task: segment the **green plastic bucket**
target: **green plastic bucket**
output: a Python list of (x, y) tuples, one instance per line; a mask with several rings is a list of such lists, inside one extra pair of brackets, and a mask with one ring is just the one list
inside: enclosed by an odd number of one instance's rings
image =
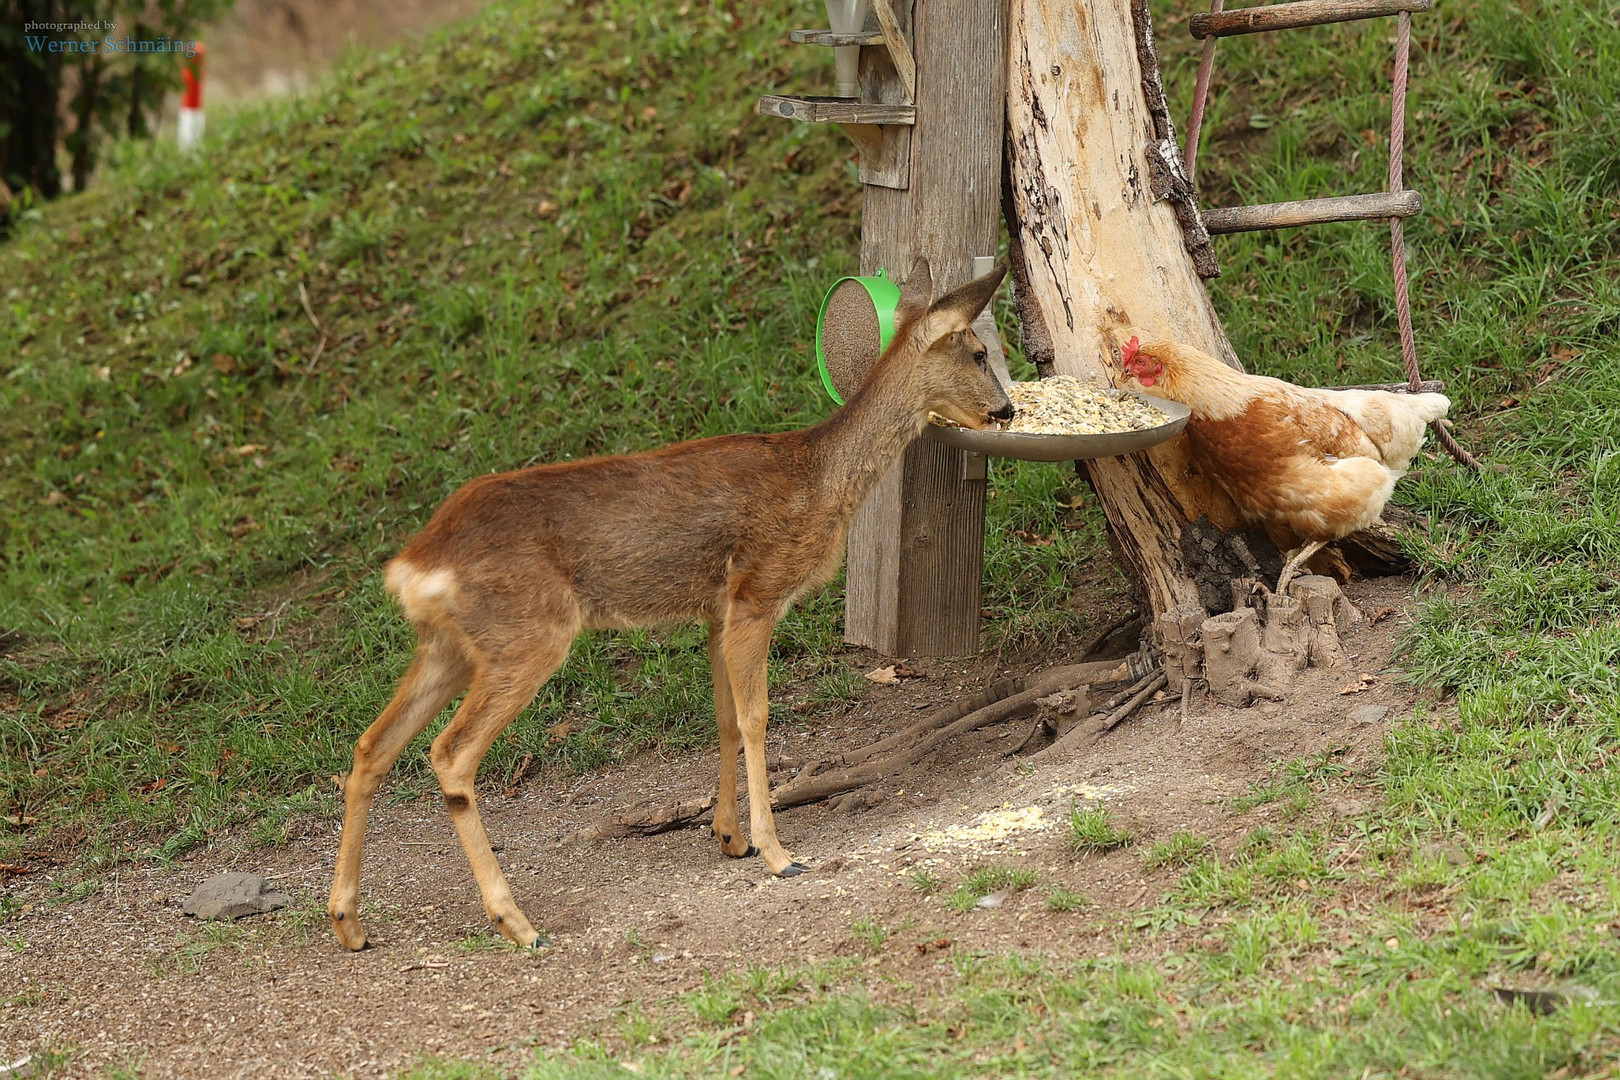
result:
[[(816, 352), (822, 382), (832, 400), (841, 407), (846, 400), (839, 391), (835, 375), (842, 374), (847, 387), (852, 391), (853, 368), (862, 363), (868, 366), (889, 346), (895, 331), (895, 313), (900, 297), (900, 290), (881, 267), (873, 276), (851, 276), (838, 279), (828, 290), (818, 312), (816, 328)], [(834, 304), (835, 296), (839, 297), (839, 309), (834, 315), (842, 321), (829, 330), (827, 320), (830, 306)], [(877, 343), (875, 353), (870, 350), (874, 329)], [(861, 295), (870, 301), (871, 311), (866, 311)], [(835, 353), (829, 364), (828, 347)]]

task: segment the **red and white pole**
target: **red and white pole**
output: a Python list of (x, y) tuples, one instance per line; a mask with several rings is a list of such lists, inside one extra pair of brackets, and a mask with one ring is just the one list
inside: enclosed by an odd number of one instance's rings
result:
[(200, 43), (196, 43), (195, 56), (182, 56), (182, 76), (185, 85), (181, 101), (178, 120), (177, 139), (180, 150), (191, 150), (200, 144), (204, 135), (205, 119), (202, 103), (202, 86), (206, 48)]

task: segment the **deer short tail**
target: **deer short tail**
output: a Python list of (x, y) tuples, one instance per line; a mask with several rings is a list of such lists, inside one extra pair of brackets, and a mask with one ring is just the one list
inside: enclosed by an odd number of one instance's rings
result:
[(402, 555), (392, 560), (385, 569), (385, 587), (399, 602), (407, 618), (417, 625), (439, 621), (455, 613), (459, 591), (455, 572), (448, 568), (422, 569)]

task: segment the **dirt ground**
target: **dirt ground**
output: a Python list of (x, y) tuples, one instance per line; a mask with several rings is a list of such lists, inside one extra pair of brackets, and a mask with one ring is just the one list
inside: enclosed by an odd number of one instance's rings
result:
[[(814, 872), (788, 881), (770, 878), (759, 859), (724, 859), (704, 826), (636, 840), (574, 839), (603, 815), (650, 796), (698, 797), (714, 784), (715, 750), (645, 761), (579, 778), (534, 778), (513, 793), (485, 792), (480, 806), (520, 904), (554, 944), (532, 955), (493, 944), (470, 872), (437, 798), (379, 802), (366, 851), (362, 910), (374, 947), (358, 955), (342, 952), (328, 933), (323, 909), (337, 840), (335, 819), (275, 850), (228, 844), (196, 853), (175, 870), (136, 866), (108, 878), (100, 894), (71, 904), (50, 903), (51, 882), (31, 877), (9, 883), (33, 906), (0, 935), (0, 1066), (46, 1048), (77, 1051), (59, 1076), (91, 1077), (110, 1067), (137, 1068), (141, 1077), (389, 1076), (426, 1053), (477, 1057), (518, 1067), (540, 1046), (614, 1029), (614, 1016), (626, 1003), (660, 1003), (726, 971), (868, 954), (854, 927), (862, 919), (898, 931), (868, 963), (925, 989), (951, 980), (951, 949), (1021, 950), (1063, 960), (1108, 952), (1119, 913), (1156, 904), (1178, 871), (1144, 871), (1141, 846), (1188, 828), (1226, 852), (1277, 809), (1268, 805), (1237, 814), (1225, 802), (1270, 775), (1269, 765), (1337, 747), (1351, 767), (1372, 762), (1386, 729), (1413, 701), (1388, 669), (1412, 582), (1387, 578), (1346, 588), (1370, 619), (1348, 635), (1349, 667), (1307, 673), (1293, 700), (1233, 710), (1196, 697), (1184, 722), (1178, 697), (1154, 702), (1089, 748), (1032, 765), (1007, 755), (1029, 729), (1027, 719), (974, 732), (882, 786), (876, 804), (852, 814), (819, 803), (777, 814), (783, 840)], [(842, 718), (771, 735), (769, 753), (803, 758), (862, 745), (974, 692), (1006, 673), (992, 664), (918, 660), (925, 677), (874, 688)], [(295, 895), (292, 908), (230, 924), (202, 924), (181, 914), (180, 901), (205, 878), (228, 868), (261, 873)], [(969, 868), (987, 863), (1038, 869), (1043, 883), (993, 908), (951, 913), (943, 897)], [(1107, 806), (1138, 835), (1138, 846), (1106, 855), (1077, 857), (1063, 843), (1073, 804)], [(1095, 906), (1068, 914), (1047, 911), (1043, 900), (1056, 883), (1086, 894)], [(926, 867), (946, 883), (945, 892), (922, 895), (911, 877)], [(1349, 715), (1363, 705), (1389, 706), (1389, 717), (1367, 724)], [(1364, 671), (1378, 675), (1372, 686), (1347, 696)], [(1073, 660), (1054, 654), (1019, 669)]]
[(349, 51), (368, 52), (392, 46), (401, 40), (418, 37), (483, 8), (488, 0), (239, 0), (219, 21), (196, 35), (208, 48), (205, 102), (234, 102), (301, 90), (311, 85)]

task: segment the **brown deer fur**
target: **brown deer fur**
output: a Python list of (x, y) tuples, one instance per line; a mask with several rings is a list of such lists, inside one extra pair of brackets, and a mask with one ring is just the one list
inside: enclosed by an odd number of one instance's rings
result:
[[(351, 950), (368, 944), (357, 914), (362, 840), (375, 790), (403, 748), (464, 688), (468, 693), (432, 746), (430, 759), (491, 920), (507, 938), (527, 946), (543, 941), (516, 904), (482, 827), (473, 784), (477, 766), (491, 744), (558, 668), (581, 630), (706, 620), (720, 745), (720, 778), (713, 827), (725, 855), (757, 854), (780, 877), (803, 872), (778, 841), (771, 812), (764, 747), (767, 712), (767, 654), (775, 624), (796, 599), (834, 577), (841, 562), (849, 520), (875, 484), (924, 428), (930, 410), (972, 428), (1012, 415), (1012, 405), (985, 363), (985, 348), (969, 326), (994, 293), (1004, 268), (928, 304), (932, 280), (920, 260), (903, 290), (894, 341), (848, 404), (820, 425), (798, 431), (708, 438), (639, 454), (541, 466), (477, 478), (453, 493), (386, 571), (386, 583), (418, 633), (417, 653), (388, 706), (359, 739), (345, 789), (345, 815), (328, 911), (335, 934)], [(750, 809), (750, 834), (740, 832), (736, 787), (739, 742), (744, 753)]]

